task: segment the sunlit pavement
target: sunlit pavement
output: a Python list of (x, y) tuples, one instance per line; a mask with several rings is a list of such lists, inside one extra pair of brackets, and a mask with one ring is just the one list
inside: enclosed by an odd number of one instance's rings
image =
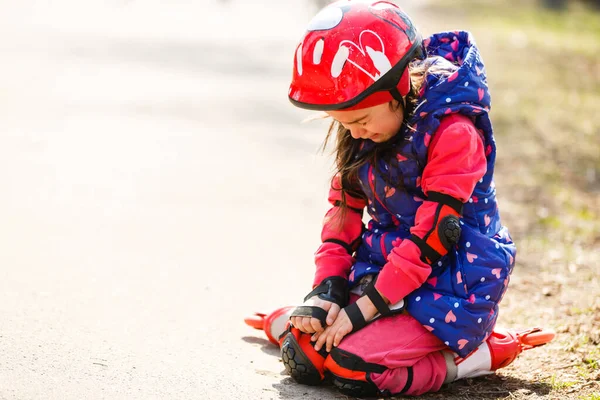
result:
[(0, 185), (0, 222), (0, 399), (202, 399), (335, 398), (335, 391), (296, 386), (285, 376), (275, 348), (241, 321), (249, 311), (298, 302), (309, 288), (313, 272), (312, 255), (318, 245), (321, 219), (327, 208), (326, 195), (331, 160), (317, 153), (326, 127), (326, 122), (301, 123), (310, 114), (294, 109), (286, 99), (295, 44), (316, 8), (308, 2), (244, 1), (5, 1), (0, 1)]

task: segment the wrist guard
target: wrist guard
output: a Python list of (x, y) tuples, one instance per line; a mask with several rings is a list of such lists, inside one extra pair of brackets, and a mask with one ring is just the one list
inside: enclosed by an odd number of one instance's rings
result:
[(306, 301), (317, 294), (320, 299), (332, 302), (338, 305), (342, 308), (348, 303), (349, 295), (348, 283), (346, 279), (336, 276), (326, 278), (315, 288), (311, 292), (305, 296), (304, 301)]
[(377, 277), (371, 281), (365, 289), (363, 295), (369, 298), (377, 310), (378, 313), (371, 320), (366, 321), (356, 302), (344, 308), (353, 326), (352, 333), (360, 329), (361, 329), (369, 323), (379, 318), (401, 313), (404, 313), (404, 301), (402, 300), (396, 304), (390, 305), (387, 304), (384, 299), (374, 286), (378, 277)]
[[(316, 295), (321, 299), (327, 301), (337, 304), (341, 308), (345, 307), (349, 300), (349, 292), (347, 280), (341, 277), (334, 276), (326, 278), (304, 298), (304, 302)], [(310, 317), (319, 319), (323, 328), (327, 327), (326, 323), (327, 311), (319, 307), (313, 306), (299, 306), (292, 312), (291, 317), (297, 316), (306, 317)]]

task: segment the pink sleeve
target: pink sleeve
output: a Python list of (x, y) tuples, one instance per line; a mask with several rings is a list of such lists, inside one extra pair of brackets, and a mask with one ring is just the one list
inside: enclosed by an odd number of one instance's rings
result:
[[(477, 182), (483, 177), (487, 169), (483, 140), (469, 118), (455, 115), (443, 119), (428, 149), (428, 161), (422, 176), (422, 188), (425, 195), (431, 191), (446, 194), (466, 202), (471, 195)], [(420, 260), (421, 251), (412, 240), (405, 240), (392, 250), (384, 267), (380, 273), (375, 287), (393, 304), (421, 286), (431, 273), (431, 266)], [(437, 203), (425, 200), (416, 212), (415, 224), (411, 229), (411, 233), (422, 238), (433, 227)]]
[(323, 279), (333, 276), (340, 276), (347, 279), (354, 259), (351, 253), (356, 249), (363, 228), (362, 211), (366, 205), (365, 200), (346, 194), (346, 201), (348, 208), (342, 221), (338, 213), (341, 209), (338, 205), (342, 198), (338, 175), (333, 179), (328, 200), (333, 206), (327, 213), (324, 220), (321, 236), (322, 244), (315, 254), (316, 271), (313, 283), (313, 287), (317, 286)]

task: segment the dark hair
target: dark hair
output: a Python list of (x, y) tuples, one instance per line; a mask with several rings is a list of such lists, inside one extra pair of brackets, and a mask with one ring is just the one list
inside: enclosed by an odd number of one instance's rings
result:
[[(389, 159), (393, 146), (390, 141), (378, 144), (370, 151), (357, 158), (363, 140), (357, 140), (352, 137), (349, 129), (345, 128), (342, 124), (334, 120), (330, 125), (322, 147), (324, 151), (334, 131), (336, 139), (335, 146), (332, 152), (335, 156), (334, 162), (335, 168), (334, 178), (339, 175), (340, 188), (333, 186), (335, 190), (341, 190), (341, 199), (338, 212), (332, 216), (336, 219), (338, 228), (340, 229), (348, 208), (347, 203), (346, 195), (357, 198), (366, 200), (366, 197), (359, 187), (358, 176), (359, 168), (366, 163), (377, 166), (380, 159)], [(399, 103), (389, 102), (390, 111), (396, 111), (403, 106)]]

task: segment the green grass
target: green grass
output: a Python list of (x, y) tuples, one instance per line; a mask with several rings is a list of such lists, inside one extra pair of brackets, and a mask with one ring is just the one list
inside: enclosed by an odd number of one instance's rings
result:
[(549, 381), (550, 387), (554, 390), (562, 390), (567, 389), (577, 384), (577, 382), (575, 381), (562, 381), (557, 378), (556, 375), (552, 375), (552, 376)]
[(600, 46), (598, 40), (600, 36), (600, 26), (597, 13), (592, 12), (582, 7), (572, 7), (566, 12), (558, 12), (530, 6), (503, 8), (499, 13), (497, 8), (493, 8), (493, 12), (491, 6), (482, 6), (482, 12), (493, 26), (499, 30), (517, 32), (509, 40), (517, 41), (526, 40), (532, 45), (556, 55), (573, 54), (578, 54), (593, 58), (597, 57), (597, 51)]
[(563, 12), (554, 11), (539, 6), (539, 1), (521, 0), (517, 6), (511, 1), (461, 0), (435, 6), (445, 8), (450, 13), (460, 14), (467, 13), (469, 29), (480, 26), (496, 33), (495, 41), (499, 44), (515, 47), (534, 47), (540, 50), (547, 51), (562, 58), (567, 55), (576, 54), (597, 60), (600, 47), (600, 13), (580, 2), (574, 1), (569, 1), (568, 9)]
[(595, 370), (600, 369), (600, 350), (596, 349), (595, 350), (586, 356), (585, 356), (583, 360), (589, 370)]
[(600, 400), (600, 393), (594, 393), (592, 394), (579, 397), (580, 400)]

